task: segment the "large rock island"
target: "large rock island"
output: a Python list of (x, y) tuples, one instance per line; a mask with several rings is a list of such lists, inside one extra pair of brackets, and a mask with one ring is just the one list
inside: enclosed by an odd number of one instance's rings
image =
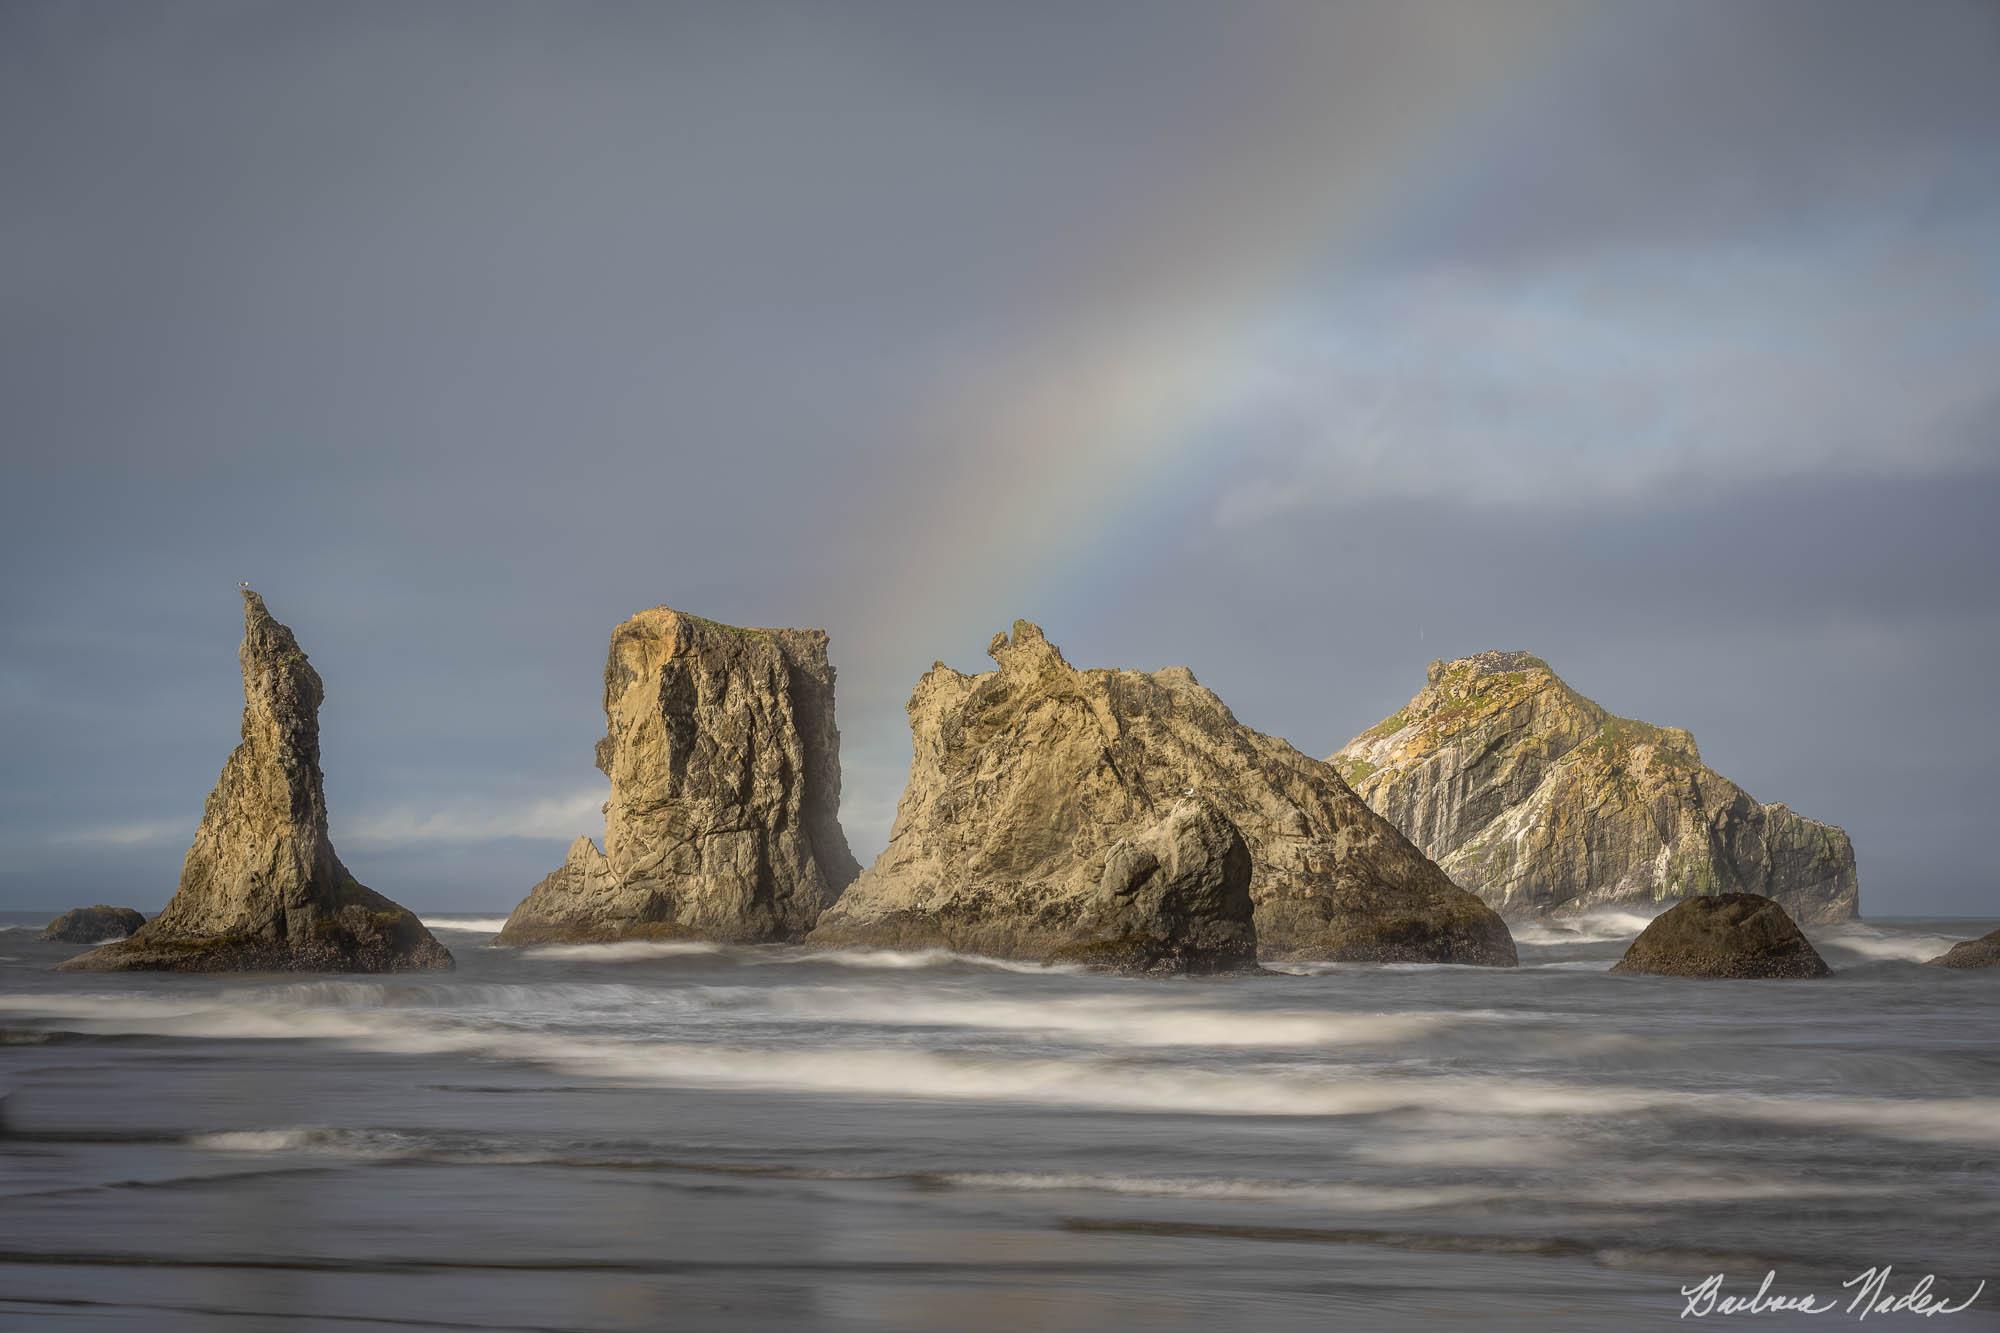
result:
[(1522, 652), (1489, 652), (1430, 666), (1427, 683), (1407, 707), (1351, 741), (1331, 759), (1357, 792), (1465, 885), (1508, 916), (1614, 907), (1652, 908), (1697, 895), (1747, 891), (1774, 899), (1799, 921), (1824, 924), (1857, 915), (1858, 887), (1852, 845), (1843, 830), (1802, 817), (1781, 804), (1763, 804), (1704, 764), (1689, 732), (1615, 716), (1567, 686), (1542, 659)]
[(1147, 833), (1183, 800), (1200, 797), (1239, 830), (1252, 862), (1250, 889), (1259, 954), (1267, 959), (1515, 964), (1514, 943), (1498, 915), (1467, 893), (1354, 794), (1331, 767), (1244, 725), (1184, 667), (1153, 672), (1073, 668), (1035, 625), (1020, 621), (988, 646), (999, 669), (970, 677), (938, 663), (920, 680), (907, 706), (914, 740), (911, 770), (887, 849), (821, 919), (812, 943), (947, 948), (996, 955), (1046, 959), (1090, 938), (1106, 888), (1155, 836)]
[(239, 655), (245, 695), (240, 744), (231, 755), (207, 801), (175, 895), (162, 912), (126, 938), (63, 962), (63, 970), (279, 971), (290, 970), (381, 972), (452, 967), (451, 956), (411, 912), (358, 883), (339, 860), (330, 842), (319, 757), (318, 715), (324, 686), (290, 630), (272, 618), (260, 596), (244, 590), (245, 634)]
[(817, 629), (739, 629), (661, 606), (629, 617), (612, 635), (604, 682), (606, 734), (596, 747), (597, 766), (611, 781), (602, 852), (587, 836), (575, 840), (563, 865), (536, 886), (509, 918), (497, 941), (502, 944), (692, 938), (734, 942), (787, 941), (802, 937), (859, 870), (838, 823), (840, 771), (827, 634)]

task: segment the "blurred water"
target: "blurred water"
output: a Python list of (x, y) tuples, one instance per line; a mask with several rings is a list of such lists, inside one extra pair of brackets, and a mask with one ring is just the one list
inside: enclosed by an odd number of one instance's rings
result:
[[(1611, 916), (1521, 931), (1521, 969), (1331, 966), (1227, 980), (1137, 981), (945, 955), (643, 944), (508, 951), (484, 947), (495, 920), (433, 918), (461, 967), (442, 978), (114, 977), (47, 970), (76, 949), (0, 929), (0, 1318), (61, 1327), (898, 1328), (1623, 1328), (1682, 1323), (1680, 1288), (1718, 1271), (1744, 1296), (1774, 1267), (1780, 1291), (1847, 1299), (1839, 1284), (1868, 1265), (1895, 1264), (1894, 1293), (1928, 1272), (1954, 1297), (2000, 1271), (2000, 975), (1915, 965), (1994, 922), (1870, 922), (1816, 935), (1837, 975), (1822, 982), (1700, 982), (1605, 975), (1643, 920)], [(2000, 1291), (1958, 1315), (1871, 1315), (1867, 1327), (2000, 1327)], [(1851, 1322), (1847, 1313), (1711, 1319), (1804, 1329)]]

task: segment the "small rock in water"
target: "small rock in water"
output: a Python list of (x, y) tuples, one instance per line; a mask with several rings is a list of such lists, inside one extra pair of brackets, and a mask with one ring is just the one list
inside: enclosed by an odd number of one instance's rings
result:
[(1816, 978), (1828, 975), (1831, 970), (1780, 904), (1760, 895), (1736, 893), (1688, 899), (1652, 921), (1610, 971), (1685, 977), (1754, 979), (1773, 978)]
[(145, 917), (135, 909), (101, 905), (73, 908), (51, 922), (40, 935), (43, 940), (72, 943), (97, 943), (126, 937), (136, 932), (145, 922)]

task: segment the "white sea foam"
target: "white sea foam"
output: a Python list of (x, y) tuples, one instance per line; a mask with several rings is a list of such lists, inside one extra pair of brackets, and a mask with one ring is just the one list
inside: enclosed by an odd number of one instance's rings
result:
[(1544, 946), (1610, 942), (1635, 938), (1651, 923), (1653, 917), (1644, 913), (1616, 910), (1603, 910), (1580, 914), (1574, 917), (1549, 917), (1510, 923), (1509, 929), (1517, 944)]
[(819, 963), (861, 969), (908, 970), (965, 965), (1010, 972), (1036, 974), (1075, 974), (1086, 970), (1078, 966), (1040, 963), (960, 953), (942, 949), (902, 950), (844, 948), (776, 953), (767, 956), (768, 961), (792, 963)]
[(629, 940), (613, 942), (538, 946), (527, 951), (530, 956), (545, 959), (563, 959), (599, 962), (624, 962), (720, 953), (726, 947), (718, 943), (690, 940), (662, 941)]
[(505, 925), (507, 917), (473, 917), (427, 916), (419, 918), (425, 926), (433, 930), (445, 930), (484, 933), (498, 933)]
[(964, 1172), (940, 1176), (944, 1182), (964, 1187), (1018, 1191), (1070, 1191), (1215, 1200), (1271, 1201), (1324, 1206), (1357, 1211), (1394, 1211), (1456, 1206), (1503, 1197), (1506, 1191), (1492, 1187), (1387, 1187), (1286, 1180), (1133, 1176), (1094, 1173)]
[(1947, 952), (1958, 941), (1953, 937), (1886, 930), (1857, 923), (1815, 929), (1808, 934), (1819, 947), (1838, 949), (1873, 960), (1896, 960), (1923, 962)]

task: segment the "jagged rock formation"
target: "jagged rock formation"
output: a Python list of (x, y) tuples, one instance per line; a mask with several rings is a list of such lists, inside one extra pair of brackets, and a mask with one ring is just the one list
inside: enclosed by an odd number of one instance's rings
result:
[(697, 938), (736, 942), (783, 941), (801, 937), (859, 870), (838, 823), (840, 776), (832, 667), (823, 630), (734, 628), (662, 606), (636, 614), (614, 630), (605, 675), (606, 736), (596, 746), (597, 765), (611, 781), (603, 852), (586, 836), (572, 844), (567, 859), (516, 908), (496, 942), (503, 944), (658, 938)]
[(1187, 794), (1203, 797), (1239, 829), (1254, 864), (1250, 890), (1260, 954), (1267, 958), (1515, 964), (1514, 944), (1499, 916), (1465, 892), (1353, 794), (1332, 768), (1245, 726), (1188, 671), (1076, 670), (1026, 621), (988, 646), (999, 670), (967, 677), (939, 663), (920, 680), (909, 702), (914, 758), (888, 848), (821, 920), (813, 943), (952, 948), (996, 955), (1042, 958), (1073, 929), (1076, 907), (1104, 882), (1116, 845), (1153, 825)]
[(1687, 899), (1650, 923), (1611, 971), (1687, 977), (1751, 979), (1824, 977), (1831, 971), (1782, 906), (1768, 897), (1745, 893), (1728, 893)]
[(1981, 937), (1959, 942), (1944, 954), (1927, 961), (1927, 965), (1969, 969), (2000, 966), (2000, 929)]
[(72, 909), (50, 922), (41, 935), (44, 941), (75, 943), (95, 943), (127, 937), (139, 929), (145, 922), (145, 917), (134, 909), (97, 905)]
[(1691, 734), (1614, 716), (1567, 686), (1542, 660), (1525, 653), (1490, 652), (1430, 666), (1427, 684), (1404, 709), (1357, 737), (1331, 758), (1359, 794), (1465, 885), (1508, 916), (1660, 904), (1695, 895), (1747, 891), (1772, 897), (1801, 921), (1821, 923), (1852, 919), (1859, 909), (1853, 846), (1842, 829), (1803, 818), (1780, 804), (1762, 804), (1704, 764)]
[(272, 618), (258, 594), (245, 589), (245, 635), (240, 653), (245, 695), (240, 744), (232, 754), (206, 804), (175, 895), (163, 911), (129, 937), (64, 962), (63, 969), (213, 971), (233, 970), (394, 971), (452, 967), (451, 956), (409, 911), (358, 883), (340, 862), (328, 838), (326, 807), (319, 764), (318, 714), (324, 686), (289, 629)]

